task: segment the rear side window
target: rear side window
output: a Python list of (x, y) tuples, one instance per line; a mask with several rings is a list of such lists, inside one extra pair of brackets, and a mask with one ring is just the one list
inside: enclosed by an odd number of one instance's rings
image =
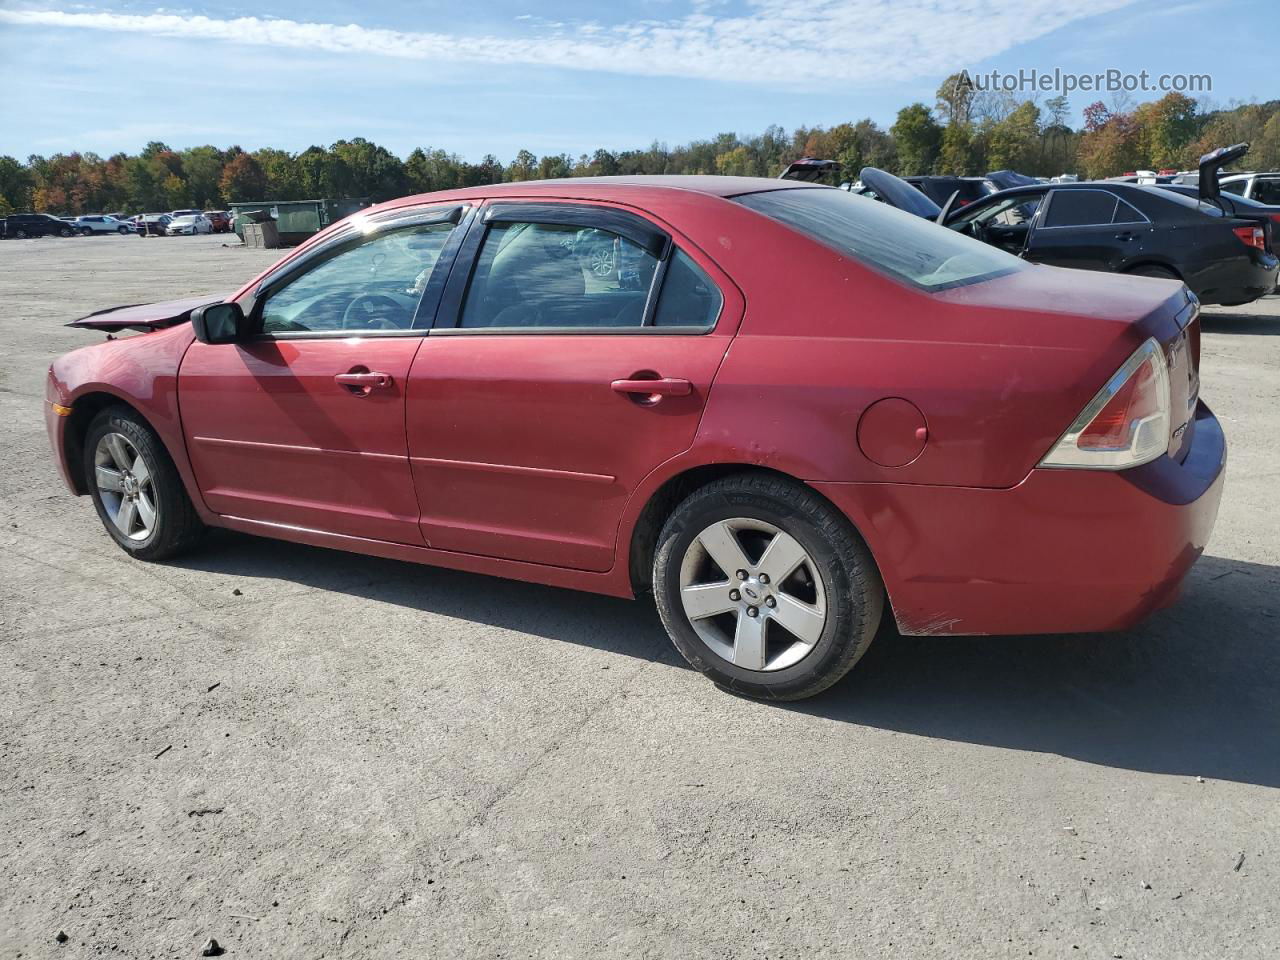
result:
[(1116, 211), (1112, 222), (1116, 224), (1140, 223), (1146, 222), (1147, 218), (1143, 214), (1130, 204), (1123, 200), (1120, 200), (1117, 205)]
[(1119, 198), (1107, 191), (1097, 190), (1058, 190), (1053, 193), (1044, 224), (1044, 228), (1092, 226), (1113, 223)]
[(1254, 184), (1252, 199), (1266, 205), (1280, 205), (1280, 179), (1267, 179), (1259, 178)]
[(516, 222), (494, 225), (486, 234), (466, 296), (459, 326), (466, 328), (596, 328), (641, 326), (658, 260), (634, 242), (603, 229), (555, 223)]
[(735, 197), (738, 202), (884, 274), (930, 292), (978, 282), (1027, 268), (1028, 264), (1006, 252), (886, 205), (833, 188), (778, 190)]
[(1248, 184), (1248, 180), (1239, 180), (1227, 183), (1220, 183), (1220, 190), (1237, 194), (1244, 195)]
[(724, 300), (719, 290), (697, 264), (681, 251), (675, 250), (662, 286), (653, 320), (654, 326), (714, 327)]

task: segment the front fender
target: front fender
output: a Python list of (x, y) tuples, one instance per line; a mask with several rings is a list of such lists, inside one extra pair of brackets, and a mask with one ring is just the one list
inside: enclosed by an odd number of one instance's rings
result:
[[(174, 463), (201, 518), (207, 522), (214, 518), (204, 505), (187, 453), (178, 406), (178, 370), (183, 356), (195, 338), (188, 324), (153, 333), (110, 340), (61, 355), (50, 367), (47, 383), (46, 423), (61, 476), (75, 494), (87, 493), (81, 476), (79, 447), (90, 422), (99, 410), (117, 400), (134, 408), (154, 428)], [(53, 409), (53, 403), (72, 408), (68, 416), (59, 416)]]

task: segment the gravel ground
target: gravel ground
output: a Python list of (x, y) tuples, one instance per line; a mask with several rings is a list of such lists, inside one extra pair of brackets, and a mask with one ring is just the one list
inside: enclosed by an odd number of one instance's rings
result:
[(1280, 472), (1280, 299), (1205, 315), (1203, 394), (1225, 421), (1231, 471), (1217, 531), (1180, 604), (1127, 634), (1046, 638), (912, 639), (885, 632), (852, 676), (816, 700), (785, 707), (726, 696), (680, 663), (651, 606), (226, 534), (176, 565), (131, 562), (102, 532), (88, 500), (68, 496), (50, 463), (41, 415), (43, 374), (53, 356), (96, 337), (61, 325), (93, 308), (231, 289), (274, 257), (203, 238), (10, 241), (0, 244), (0, 547), (0, 957), (194, 957), (212, 936), (235, 958), (542, 956), (1249, 958), (1280, 954), (1280, 708), (1280, 522), (1274, 503)]

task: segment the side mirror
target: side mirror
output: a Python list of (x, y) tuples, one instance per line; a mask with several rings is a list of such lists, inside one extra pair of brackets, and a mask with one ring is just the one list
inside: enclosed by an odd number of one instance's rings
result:
[(233, 302), (224, 302), (199, 307), (191, 312), (191, 322), (196, 339), (202, 343), (211, 344), (231, 343), (240, 339), (246, 334), (246, 319), (240, 304)]

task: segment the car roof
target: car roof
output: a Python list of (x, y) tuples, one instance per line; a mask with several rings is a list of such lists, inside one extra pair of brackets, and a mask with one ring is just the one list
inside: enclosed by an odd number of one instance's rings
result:
[(649, 175), (643, 176), (589, 177), (533, 181), (520, 181), (443, 191), (400, 198), (389, 203), (396, 205), (419, 202), (434, 197), (479, 198), (524, 197), (541, 194), (550, 197), (577, 199), (624, 200), (655, 191), (683, 191), (724, 198), (759, 192), (789, 189), (813, 189), (822, 187), (811, 183), (773, 178), (702, 175)]

